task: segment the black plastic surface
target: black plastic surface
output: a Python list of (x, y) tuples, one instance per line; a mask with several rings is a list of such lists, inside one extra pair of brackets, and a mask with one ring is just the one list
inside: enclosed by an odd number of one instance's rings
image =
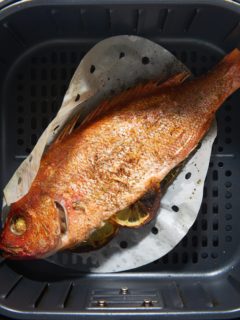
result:
[[(129, 272), (109, 275), (78, 274), (71, 271), (55, 267), (43, 261), (31, 262), (1, 262), (0, 267), (0, 313), (24, 319), (71, 318), (104, 318), (115, 316), (119, 319), (130, 317), (167, 318), (223, 318), (239, 316), (240, 300), (240, 259), (238, 230), (240, 229), (240, 203), (238, 197), (240, 174), (239, 166), (240, 146), (240, 130), (239, 126), (240, 110), (240, 93), (236, 92), (217, 113), (218, 127), (218, 137), (215, 142), (205, 187), (203, 203), (197, 220), (189, 233), (173, 251), (163, 258), (149, 265)], [(16, 168), (32, 148), (42, 131), (57, 111), (70, 79), (82, 56), (98, 41), (109, 36), (119, 34), (138, 34), (153, 40), (163, 45), (189, 66), (196, 75), (203, 73), (213, 65), (227, 52), (240, 43), (240, 6), (234, 3), (223, 1), (181, 1), (181, 4), (173, 1), (137, 2), (132, 1), (127, 4), (108, 1), (101, 5), (91, 1), (91, 5), (84, 5), (79, 1), (66, 2), (62, 1), (36, 1), (24, 2), (4, 7), (0, 13), (0, 72), (1, 138), (0, 142), (1, 188), (6, 183)], [(128, 287), (130, 292), (126, 295), (119, 294), (121, 287)], [(153, 300), (152, 305), (143, 306), (144, 299)], [(98, 306), (100, 300), (105, 300), (106, 305)]]

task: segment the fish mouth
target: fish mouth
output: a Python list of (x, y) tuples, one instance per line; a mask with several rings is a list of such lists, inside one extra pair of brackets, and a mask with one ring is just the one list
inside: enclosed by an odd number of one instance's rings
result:
[(13, 250), (13, 249), (8, 248), (3, 245), (0, 242), (0, 257), (7, 258), (9, 258), (14, 257), (15, 253)]
[(12, 259), (20, 259), (24, 258), (23, 252), (22, 251), (20, 247), (13, 246), (7, 245), (6, 245), (0, 241), (0, 257)]

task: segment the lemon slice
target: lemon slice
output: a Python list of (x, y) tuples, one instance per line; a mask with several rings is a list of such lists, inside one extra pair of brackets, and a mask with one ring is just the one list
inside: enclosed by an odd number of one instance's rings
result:
[(78, 246), (70, 250), (73, 252), (80, 253), (81, 253), (99, 249), (111, 241), (111, 239), (115, 236), (119, 229), (117, 225), (113, 224), (109, 221), (106, 221), (102, 227), (94, 231), (87, 240), (83, 242)]
[(135, 203), (132, 205), (120, 211), (113, 216), (110, 220), (117, 224), (118, 226), (132, 228), (137, 228), (144, 225), (152, 220), (156, 214), (159, 208), (160, 202), (161, 192), (160, 194), (160, 189), (151, 190)]

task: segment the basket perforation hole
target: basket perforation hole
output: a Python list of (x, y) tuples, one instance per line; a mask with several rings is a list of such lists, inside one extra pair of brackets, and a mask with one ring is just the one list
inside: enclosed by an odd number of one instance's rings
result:
[(207, 73), (208, 69), (206, 67), (202, 67), (200, 70), (200, 74), (204, 74)]
[(218, 180), (218, 171), (217, 170), (213, 170), (212, 175), (213, 180), (216, 181)]
[(34, 131), (37, 127), (37, 121), (35, 117), (32, 117), (31, 120), (31, 127)]
[(213, 205), (213, 213), (216, 214), (218, 213), (218, 205), (219, 204), (215, 203)]
[(56, 80), (57, 78), (57, 70), (58, 69), (54, 68), (52, 69), (51, 70), (51, 80)]
[(228, 235), (225, 237), (226, 242), (232, 242), (232, 236)]
[(232, 174), (231, 170), (227, 170), (226, 172), (225, 170), (225, 176), (230, 177)]
[(204, 202), (203, 201), (201, 209), (202, 213), (203, 214), (207, 214), (207, 204), (208, 203)]
[(42, 58), (41, 56), (41, 63), (45, 64), (45, 62), (46, 64), (48, 60), (47, 57), (43, 56)]
[(227, 222), (228, 221), (232, 220), (232, 215), (230, 213), (226, 213), (228, 214), (225, 214), (225, 218)]
[(207, 259), (208, 257), (208, 253), (207, 252), (203, 252), (201, 255), (201, 256), (203, 259)]
[(47, 86), (43, 85), (41, 88), (41, 95), (44, 97), (48, 96), (47, 95)]
[(19, 138), (17, 141), (17, 143), (20, 147), (21, 146), (24, 144), (24, 140)]
[(230, 104), (226, 104), (224, 108), (225, 108), (225, 111), (229, 112), (233, 109), (232, 108)]
[(30, 95), (33, 97), (37, 96), (36, 95), (36, 86), (31, 86), (30, 89)]
[(201, 56), (201, 61), (204, 63), (206, 63), (208, 59), (208, 57), (204, 55)]
[(217, 235), (213, 235), (212, 243), (214, 247), (218, 247), (219, 243), (219, 239)]
[(47, 79), (47, 70), (46, 69), (42, 69), (41, 72), (41, 80), (46, 81)]
[(202, 247), (207, 247), (208, 243), (208, 238), (206, 236), (202, 236), (202, 242), (201, 240)]
[(32, 101), (30, 105), (30, 109), (31, 113), (35, 113), (37, 111), (36, 102), (34, 101)]
[(152, 227), (151, 232), (155, 235), (159, 234), (158, 233), (158, 228), (156, 227)]
[(218, 60), (218, 59), (215, 55), (211, 55), (210, 57), (211, 61), (216, 63)]
[(21, 105), (19, 105), (17, 109), (17, 110), (19, 113), (23, 113), (24, 109), (25, 108)]
[(232, 132), (232, 128), (228, 126), (225, 128), (225, 133), (229, 134), (230, 133)]
[(66, 69), (61, 69), (61, 78), (62, 80), (66, 80), (67, 78), (67, 73)]
[(229, 137), (228, 136), (225, 140), (226, 145), (227, 144), (231, 144), (232, 143), (232, 139)]
[(232, 187), (232, 183), (230, 181), (226, 181), (225, 184), (226, 189), (227, 188), (231, 188)]
[(190, 54), (190, 58), (192, 62), (196, 62), (197, 60), (197, 55), (196, 51), (192, 51)]
[(179, 257), (177, 253), (175, 252), (173, 252), (172, 256), (172, 260), (173, 264), (177, 264), (179, 260)]
[(18, 124), (23, 124), (24, 122), (24, 118), (22, 117), (18, 117)]
[(212, 192), (212, 196), (214, 197), (218, 197), (218, 187), (213, 187)]
[(126, 249), (128, 247), (128, 243), (126, 241), (122, 241), (120, 242), (120, 246), (122, 249)]
[(225, 117), (225, 121), (228, 122), (230, 122), (232, 120), (230, 116), (229, 115)]
[(43, 100), (41, 104), (41, 110), (43, 114), (47, 113), (47, 101)]
[(31, 68), (30, 71), (30, 78), (32, 81), (36, 80), (37, 76), (37, 74), (36, 69)]
[(18, 73), (17, 77), (19, 81), (20, 80), (23, 80), (24, 78), (24, 77), (23, 73)]
[(192, 255), (192, 261), (195, 265), (198, 261), (198, 253), (197, 252), (193, 252)]
[(64, 64), (67, 62), (67, 57), (65, 52), (61, 52), (60, 55), (60, 62)]
[(197, 76), (199, 73), (196, 68), (197, 67), (192, 67), (191, 70), (194, 75)]
[(52, 52), (51, 55), (51, 63), (55, 64), (56, 63), (58, 62), (58, 56), (56, 52)]
[(51, 88), (51, 95), (53, 98), (57, 96), (57, 89), (56, 85), (52, 85)]
[(226, 199), (230, 199), (232, 197), (232, 193), (230, 191), (226, 191), (225, 196)]
[(23, 102), (24, 99), (22, 95), (18, 95), (17, 98), (18, 103), (19, 102)]
[(232, 226), (228, 224), (228, 225), (225, 226), (225, 230), (229, 232), (230, 231), (232, 231)]
[(188, 253), (187, 252), (183, 252), (182, 255), (182, 262), (183, 264), (187, 264), (188, 262)]
[(35, 56), (34, 55), (31, 59), (31, 63), (33, 64), (37, 64), (38, 62), (38, 58)]
[(212, 252), (211, 255), (212, 258), (214, 259), (218, 258), (218, 253), (214, 252)]
[(212, 226), (214, 231), (217, 231), (219, 227), (218, 221), (216, 220), (214, 220)]
[(203, 231), (206, 231), (208, 227), (208, 223), (206, 219), (202, 219), (201, 223), (201, 227)]
[(75, 65), (77, 61), (77, 56), (76, 52), (71, 52), (70, 59), (71, 63)]
[(188, 58), (188, 55), (186, 51), (182, 51), (180, 54), (180, 59), (184, 64), (187, 60)]
[(192, 239), (192, 245), (193, 247), (197, 247), (198, 245), (198, 237), (197, 236), (193, 236)]
[(226, 209), (228, 210), (232, 209), (232, 207), (231, 203), (226, 203), (225, 206)]
[(28, 147), (26, 148), (25, 149), (26, 154), (29, 154), (31, 152), (31, 148)]

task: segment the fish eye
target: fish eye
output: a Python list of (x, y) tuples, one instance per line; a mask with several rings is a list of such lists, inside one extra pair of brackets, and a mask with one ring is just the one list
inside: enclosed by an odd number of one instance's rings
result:
[(25, 218), (23, 216), (18, 215), (14, 217), (13, 217), (10, 224), (10, 229), (13, 234), (18, 235), (22, 235), (26, 232), (27, 228), (27, 224)]

